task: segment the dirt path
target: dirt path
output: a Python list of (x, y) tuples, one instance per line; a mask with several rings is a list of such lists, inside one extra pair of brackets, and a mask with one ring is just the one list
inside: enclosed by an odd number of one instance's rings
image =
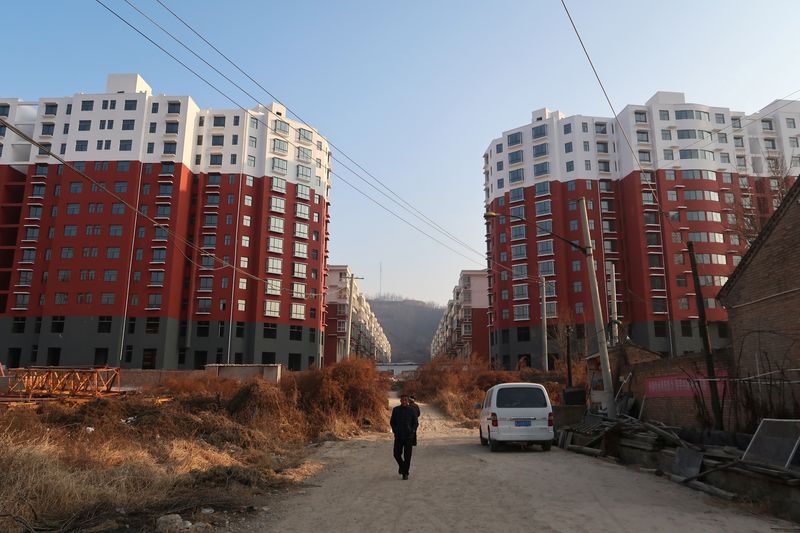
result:
[(326, 470), (283, 499), (275, 508), (232, 530), (239, 532), (262, 532), (303, 533), (315, 531), (357, 532), (519, 532), (542, 531), (587, 532), (720, 532), (769, 531), (774, 528), (792, 528), (792, 524), (748, 513), (743, 509), (645, 473), (600, 460), (556, 449), (549, 452), (512, 448), (494, 454), (478, 443), (477, 431), (458, 428), (430, 406), (423, 405), (418, 445), (413, 454), (410, 480), (402, 482), (392, 457), (392, 443), (389, 436), (376, 435), (366, 439), (322, 444), (312, 459), (327, 464)]

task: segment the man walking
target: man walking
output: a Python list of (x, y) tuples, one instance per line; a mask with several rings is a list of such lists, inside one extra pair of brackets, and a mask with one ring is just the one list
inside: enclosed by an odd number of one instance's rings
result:
[(403, 393), (400, 398), (401, 404), (393, 409), (390, 421), (390, 424), (395, 437), (393, 454), (396, 461), (399, 467), (398, 473), (402, 475), (402, 480), (408, 480), (414, 439), (418, 425), (418, 418), (416, 412), (409, 404), (409, 396)]

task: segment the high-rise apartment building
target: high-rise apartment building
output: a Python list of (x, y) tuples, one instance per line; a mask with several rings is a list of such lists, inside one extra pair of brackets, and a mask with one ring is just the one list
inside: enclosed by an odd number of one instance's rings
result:
[[(200, 368), (207, 363), (261, 362), (282, 363), (295, 370), (322, 362), (325, 323), (324, 298), (330, 180), (328, 143), (316, 131), (287, 117), (284, 107), (275, 103), (250, 109), (200, 109), (191, 97), (156, 95), (138, 74), (109, 75), (105, 93), (24, 101), (0, 98), (0, 116), (46, 147), (39, 150), (6, 128), (0, 130), (0, 358), (7, 365), (106, 365), (139, 368)], [(47, 148), (70, 163), (65, 166), (45, 152)]]
[[(577, 335), (596, 347), (585, 257), (581, 251), (552, 234), (583, 245), (578, 199), (586, 198), (605, 323), (610, 320), (610, 267), (614, 265), (619, 318), (627, 335), (649, 349), (673, 356), (702, 349), (687, 244), (694, 241), (701, 286), (714, 348), (728, 345), (727, 315), (714, 298), (761, 225), (774, 210), (800, 170), (800, 101), (776, 101), (752, 116), (722, 107), (686, 103), (682, 93), (658, 92), (644, 105), (627, 105), (616, 118), (566, 115), (546, 109), (534, 110), (531, 123), (510, 130), (491, 142), (484, 155), (485, 206), (497, 215), (487, 216), (487, 247), (492, 358), (499, 366), (514, 367), (523, 356), (541, 368), (541, 290), (546, 291), (546, 314), (551, 334), (558, 325), (576, 325)], [(556, 352), (556, 343), (552, 342), (548, 351)]]
[[(345, 359), (349, 356), (372, 359), (378, 362), (391, 362), (391, 346), (365, 295), (360, 291), (356, 280), (352, 279), (352, 300), (350, 298), (350, 280), (353, 274), (348, 265), (329, 265), (326, 283), (327, 305), (327, 322), (325, 348), (325, 365), (329, 366)], [(350, 332), (350, 349), (347, 353), (347, 325), (348, 315), (351, 321)], [(352, 303), (352, 315), (349, 306), (350, 300)]]
[(460, 273), (458, 285), (454, 286), (452, 299), (448, 302), (431, 343), (431, 358), (446, 356), (486, 363), (489, 361), (489, 334), (487, 317), (488, 301), (487, 270), (465, 270)]

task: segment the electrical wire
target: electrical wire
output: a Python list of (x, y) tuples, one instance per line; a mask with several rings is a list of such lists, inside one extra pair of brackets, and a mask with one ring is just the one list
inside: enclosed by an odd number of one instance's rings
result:
[[(264, 123), (259, 117), (255, 117), (243, 106), (197, 72), (153, 40), (134, 25), (108, 6), (101, 0), (95, 0), (98, 3), (133, 30), (170, 57), (202, 81), (240, 109), (263, 124), (269, 129), (269, 125)], [(418, 227), (393, 211), (361, 190), (356, 187), (342, 176), (332, 171), (332, 174), (375, 204), (424, 235), (432, 240), (464, 258), (482, 266), (485, 264), (464, 255)], [(356, 176), (363, 180), (354, 170), (342, 162), (337, 160), (344, 168)], [(539, 284), (539, 279), (527, 277), (523, 279)], [(485, 253), (471, 249), (480, 255), (485, 259)], [(499, 265), (509, 272), (513, 272), (512, 268)], [(180, 42), (177, 38), (173, 37), (176, 41)], [(272, 112), (267, 109), (268, 114)], [(236, 85), (242, 90), (245, 90)], [(297, 146), (290, 142), (288, 143)], [(248, 92), (247, 94), (252, 97)], [(330, 142), (329, 145), (333, 146)]]
[[(342, 166), (349, 169), (351, 173), (380, 194), (423, 222), (479, 256), (484, 257), (483, 253), (473, 248), (438, 224), (401, 197), (344, 152), (328, 139), (328, 145), (338, 151), (353, 165), (369, 176), (382, 187), (390, 192), (395, 198), (385, 192), (366, 179), (359, 173), (350, 168), (333, 153), (332, 159)], [(130, 6), (164, 33), (246, 95), (264, 107), (267, 113), (276, 114), (263, 103), (259, 99), (201, 56), (162, 25), (138, 8), (129, 0), (123, 0)], [(278, 103), (282, 105), (303, 124), (308, 127), (314, 129), (293, 111), (287, 107), (270, 92), (229, 59), (171, 10), (165, 7), (185, 25), (241, 72), (255, 83)], [(289, 125), (289, 129), (298, 129)], [(115, 13), (120, 19), (122, 17)]]

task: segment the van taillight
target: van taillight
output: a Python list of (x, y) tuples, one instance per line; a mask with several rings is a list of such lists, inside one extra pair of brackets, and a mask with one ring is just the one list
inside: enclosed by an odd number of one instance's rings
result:
[(553, 427), (554, 425), (554, 416), (553, 412), (550, 412), (548, 415), (548, 425), (549, 427)]
[(498, 419), (496, 413), (491, 413), (491, 417), (490, 415), (491, 421), (491, 425), (494, 427), (498, 427)]

